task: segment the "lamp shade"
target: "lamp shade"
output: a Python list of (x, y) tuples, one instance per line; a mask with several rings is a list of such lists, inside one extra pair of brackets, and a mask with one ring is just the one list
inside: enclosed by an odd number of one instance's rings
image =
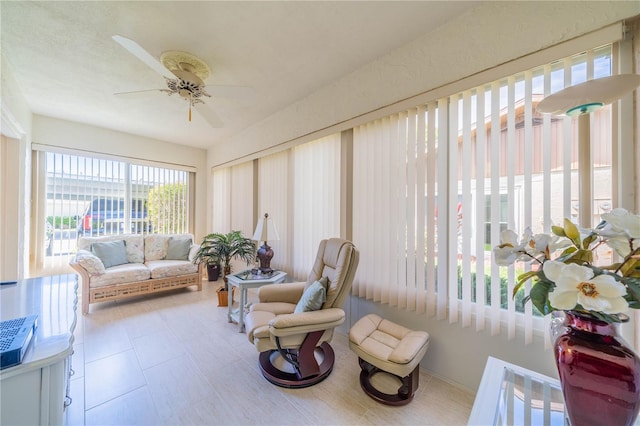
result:
[(258, 222), (252, 239), (255, 241), (274, 241), (279, 240), (279, 236), (273, 220), (265, 213), (264, 217), (258, 220)]
[(633, 90), (640, 85), (640, 75), (632, 74), (620, 74), (591, 80), (567, 88), (548, 96), (537, 105), (537, 111), (543, 113), (550, 113), (554, 115), (576, 115), (591, 112), (601, 106), (614, 102)]

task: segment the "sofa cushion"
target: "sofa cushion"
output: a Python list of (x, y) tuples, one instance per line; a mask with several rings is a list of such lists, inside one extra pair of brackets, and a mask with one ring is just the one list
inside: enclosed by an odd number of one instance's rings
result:
[(167, 252), (165, 258), (167, 260), (189, 260), (189, 256), (191, 245), (191, 241), (187, 239), (178, 239), (171, 237), (168, 242)]
[(84, 250), (91, 251), (91, 245), (97, 242), (104, 242), (120, 240), (124, 240), (125, 242), (127, 257), (129, 263), (144, 263), (144, 240), (142, 235), (130, 234), (126, 234), (122, 235), (112, 235), (93, 237), (80, 237), (78, 240), (78, 250)]
[(146, 267), (149, 269), (151, 278), (163, 278), (181, 275), (196, 273), (198, 272), (198, 266), (188, 261), (174, 260), (154, 260), (145, 262)]
[(169, 242), (171, 240), (188, 240), (191, 246), (194, 239), (192, 234), (188, 233), (182, 234), (151, 234), (144, 237), (144, 244), (145, 262), (148, 261), (161, 260), (166, 258)]
[(149, 261), (162, 260), (166, 255), (168, 243), (170, 237), (166, 235), (160, 234), (153, 234), (147, 235), (144, 239), (144, 247), (145, 261)]
[(128, 261), (125, 244), (124, 240), (115, 240), (117, 241), (97, 242), (92, 244), (91, 250), (102, 262), (105, 268), (110, 268), (110, 267), (129, 263)]
[(150, 278), (150, 271), (144, 264), (136, 263), (128, 263), (107, 268), (105, 273), (101, 275), (92, 277), (90, 283), (91, 288), (100, 287), (117, 284), (127, 284), (132, 282), (146, 280)]

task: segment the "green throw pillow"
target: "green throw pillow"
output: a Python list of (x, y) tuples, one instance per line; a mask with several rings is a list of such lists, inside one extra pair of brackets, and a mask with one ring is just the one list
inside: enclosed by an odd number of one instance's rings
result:
[(305, 290), (294, 311), (296, 313), (319, 310), (326, 300), (326, 286), (328, 282), (328, 278), (324, 277), (319, 280), (315, 281)]
[(191, 246), (191, 240), (187, 239), (179, 239), (169, 238), (168, 244), (167, 253), (165, 257), (166, 260), (188, 260), (188, 258)]
[(124, 240), (118, 240), (114, 241), (93, 243), (90, 250), (101, 260), (105, 268), (110, 268), (110, 267), (128, 263), (128, 261), (125, 244)]

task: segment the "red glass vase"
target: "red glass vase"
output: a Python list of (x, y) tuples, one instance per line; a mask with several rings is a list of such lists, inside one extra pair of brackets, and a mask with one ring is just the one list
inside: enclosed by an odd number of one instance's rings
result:
[(630, 425), (634, 423), (640, 408), (640, 359), (617, 334), (616, 325), (599, 320), (589, 315), (572, 311), (566, 311), (564, 321), (557, 317), (552, 323), (552, 338), (554, 342), (554, 353), (567, 413), (572, 426), (591, 425)]

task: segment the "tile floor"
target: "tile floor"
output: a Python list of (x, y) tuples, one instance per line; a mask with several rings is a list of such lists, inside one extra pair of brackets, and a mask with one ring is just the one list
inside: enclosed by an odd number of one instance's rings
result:
[(348, 337), (337, 332), (332, 342), (336, 355), (334, 370), (326, 380), (312, 387), (293, 390), (273, 386), (262, 377), (257, 364), (258, 354), (244, 333), (238, 333), (237, 325), (227, 323), (226, 308), (217, 307), (216, 283), (204, 282), (202, 292), (185, 289), (164, 295), (91, 305), (90, 315), (78, 317), (73, 365), (75, 372), (71, 382), (72, 404), (68, 412), (69, 425), (235, 425), (328, 424), (465, 425), (475, 397), (423, 372), (420, 377), (420, 386), (413, 401), (405, 407), (388, 407), (375, 402), (363, 393), (358, 382), (359, 369), (356, 355), (348, 349)]

